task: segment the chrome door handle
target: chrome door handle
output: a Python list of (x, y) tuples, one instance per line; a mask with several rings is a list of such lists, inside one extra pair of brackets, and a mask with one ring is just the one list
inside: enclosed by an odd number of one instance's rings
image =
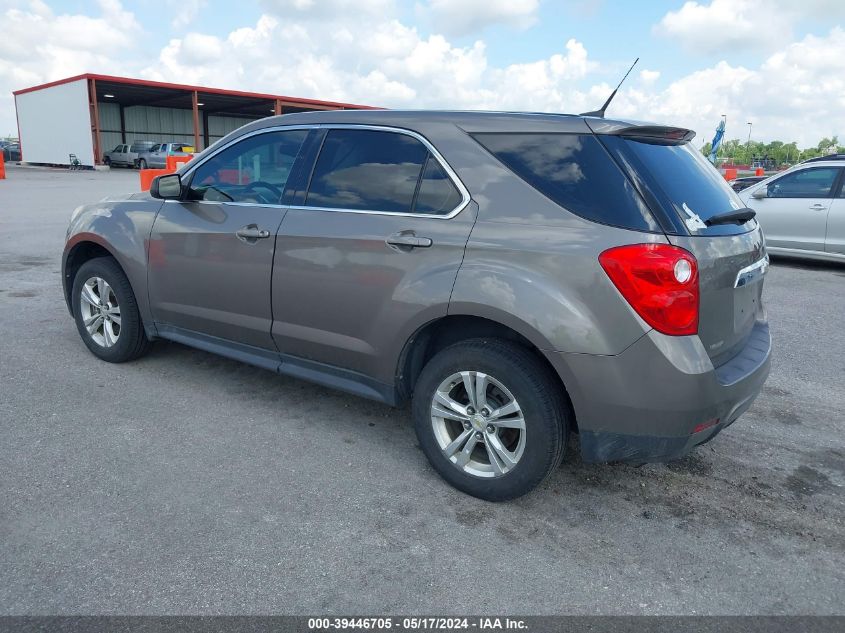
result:
[(412, 233), (399, 233), (391, 236), (386, 239), (386, 243), (391, 246), (410, 248), (426, 248), (431, 247), (433, 243), (432, 239), (425, 237), (418, 237)]
[(823, 210), (827, 209), (827, 205), (819, 203), (817, 203), (812, 205), (808, 208), (815, 210)]
[(240, 229), (235, 233), (238, 238), (248, 243), (253, 243), (260, 239), (264, 239), (270, 237), (270, 232), (267, 230), (258, 228), (256, 224), (250, 224)]

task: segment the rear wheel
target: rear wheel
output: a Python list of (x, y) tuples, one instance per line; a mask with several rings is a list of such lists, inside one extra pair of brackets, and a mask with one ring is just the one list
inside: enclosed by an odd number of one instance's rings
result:
[(135, 359), (148, 351), (150, 343), (144, 331), (134, 294), (127, 278), (115, 260), (108, 256), (90, 260), (81, 266), (75, 277), (72, 292), (73, 312), (79, 333), (88, 349), (102, 360), (117, 363)]
[(425, 366), (416, 385), (413, 400), (413, 415), (416, 432), (422, 448), (432, 465), (444, 479), (463, 492), (490, 501), (507, 500), (526, 494), (544, 480), (561, 462), (569, 428), (568, 409), (560, 387), (544, 364), (529, 350), (520, 345), (497, 339), (476, 339), (455, 344), (439, 352)]
[(147, 169), (147, 163), (145, 159), (140, 159), (138, 162), (138, 168), (141, 169)]

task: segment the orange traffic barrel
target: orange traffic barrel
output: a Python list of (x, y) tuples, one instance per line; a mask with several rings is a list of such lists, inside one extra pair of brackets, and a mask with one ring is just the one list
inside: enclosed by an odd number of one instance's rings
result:
[(140, 183), (141, 191), (147, 191), (150, 189), (152, 181), (156, 176), (172, 173), (172, 171), (165, 169), (143, 169), (139, 171), (140, 177)]
[(193, 155), (187, 155), (183, 156), (166, 156), (166, 167), (171, 173), (175, 172), (178, 168), (179, 164), (186, 163), (190, 161), (193, 157)]
[(765, 172), (763, 168), (757, 168), (755, 171), (755, 175), (758, 176), (764, 176)]
[(6, 178), (4, 156), (2, 151), (0, 151), (0, 179), (4, 179)]
[(737, 178), (737, 174), (738, 172), (736, 168), (726, 168), (725, 171), (724, 178), (729, 181)]

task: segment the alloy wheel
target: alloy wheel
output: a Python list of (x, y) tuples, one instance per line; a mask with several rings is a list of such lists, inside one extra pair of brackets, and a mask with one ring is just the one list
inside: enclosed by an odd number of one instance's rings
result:
[(521, 407), (511, 392), (501, 381), (485, 373), (467, 370), (454, 373), (441, 382), (434, 394), (431, 405), (431, 421), (435, 437), (444, 455), (456, 468), (474, 476), (490, 478), (500, 477), (512, 471), (517, 465), (524, 452), (526, 431), (524, 418)]
[(120, 335), (121, 323), (120, 307), (112, 287), (101, 277), (91, 277), (83, 284), (80, 296), (80, 308), (83, 324), (92, 340), (100, 346), (108, 348), (116, 344)]

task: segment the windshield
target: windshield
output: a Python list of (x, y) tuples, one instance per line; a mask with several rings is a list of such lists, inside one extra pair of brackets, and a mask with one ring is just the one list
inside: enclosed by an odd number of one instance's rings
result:
[[(756, 225), (754, 220), (741, 224), (722, 224), (709, 227), (704, 223), (714, 216), (740, 209), (746, 206), (716, 169), (688, 142), (680, 144), (664, 144), (631, 138), (605, 136), (603, 140), (617, 153), (628, 168), (636, 172), (636, 179), (649, 189), (656, 203), (660, 205), (665, 213), (676, 215), (688, 233), (698, 235), (737, 234), (753, 229)], [(674, 226), (679, 225), (672, 217)]]

